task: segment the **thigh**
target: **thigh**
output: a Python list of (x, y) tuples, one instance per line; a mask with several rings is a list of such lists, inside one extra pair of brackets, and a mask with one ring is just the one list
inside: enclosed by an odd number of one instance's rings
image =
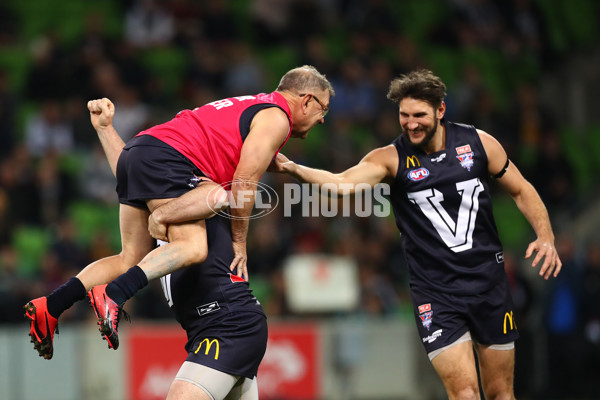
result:
[(171, 384), (167, 395), (166, 400), (216, 400), (212, 396), (208, 394), (206, 390), (203, 388), (190, 382), (175, 379)]
[(459, 394), (473, 394), (478, 397), (479, 391), (478, 378), (472, 342), (466, 341), (450, 347), (441, 353), (432, 360), (432, 364), (442, 380), (450, 399), (457, 398)]
[[(222, 186), (206, 178), (202, 178), (205, 180), (198, 182), (196, 187), (187, 191), (178, 198), (175, 206), (178, 209), (186, 209), (185, 216), (181, 216), (178, 222), (185, 222), (188, 220), (207, 219), (213, 216), (228, 205), (227, 193)], [(153, 213), (156, 209), (173, 200), (172, 197), (167, 199), (153, 199), (147, 201), (147, 206)], [(174, 209), (167, 206), (166, 209)], [(180, 212), (177, 214), (184, 214)]]
[(495, 398), (499, 396), (503, 398), (513, 398), (514, 362), (515, 356), (515, 352), (514, 348), (505, 350), (498, 350), (479, 344), (475, 344), (479, 362), (481, 379), (482, 385), (486, 398)]
[(147, 229), (147, 221), (149, 214), (148, 210), (135, 207), (129, 205), (121, 204), (119, 219), (122, 249), (120, 254), (98, 260), (85, 267), (77, 276), (88, 290), (97, 285), (110, 282), (133, 266), (138, 264), (154, 247), (154, 240), (150, 236)]
[(229, 394), (225, 398), (225, 400), (259, 400), (258, 385), (256, 376), (254, 379), (246, 378), (241, 378), (232, 389)]
[(137, 263), (148, 253), (154, 248), (155, 242), (148, 232), (148, 223), (149, 211), (144, 208), (139, 208), (124, 204), (120, 204), (119, 221), (120, 231), (122, 246), (122, 252), (123, 262), (131, 267)]
[(233, 375), (199, 364), (188, 361), (185, 361), (178, 372), (171, 386), (167, 400), (174, 399), (180, 400), (197, 399), (223, 400), (242, 379), (238, 376)]

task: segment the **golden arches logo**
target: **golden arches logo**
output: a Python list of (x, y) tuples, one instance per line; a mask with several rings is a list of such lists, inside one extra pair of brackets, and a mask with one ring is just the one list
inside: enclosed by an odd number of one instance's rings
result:
[(208, 338), (204, 338), (199, 344), (198, 347), (195, 352), (196, 355), (200, 350), (203, 344), (206, 342), (206, 348), (204, 354), (208, 355), (213, 344), (216, 344), (216, 350), (214, 358), (216, 360), (218, 360), (220, 347), (219, 343), (220, 342), (216, 339), (209, 340)]
[(506, 312), (504, 316), (503, 329), (503, 333), (507, 335), (507, 321), (509, 322), (510, 326), (510, 330), (516, 329), (516, 323), (514, 320), (513, 310), (509, 311), (511, 312)]
[(409, 165), (414, 168), (414, 167), (419, 166), (420, 168), (420, 163), (418, 158), (414, 155), (410, 156), (407, 156), (406, 161), (406, 166), (407, 170), (409, 167)]

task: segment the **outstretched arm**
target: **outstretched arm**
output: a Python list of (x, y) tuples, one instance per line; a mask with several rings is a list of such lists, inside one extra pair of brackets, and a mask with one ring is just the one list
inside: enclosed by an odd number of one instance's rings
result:
[(101, 99), (93, 100), (89, 101), (87, 105), (90, 112), (90, 118), (93, 126), (97, 133), (109, 163), (112, 172), (116, 177), (116, 168), (117, 162), (125, 143), (113, 127), (112, 123), (115, 112), (114, 104), (106, 97)]
[[(544, 261), (538, 274), (547, 279), (552, 275), (556, 278), (562, 267), (562, 263), (554, 245), (555, 239), (546, 207), (532, 184), (525, 179), (515, 165), (511, 162), (506, 171), (497, 181), (502, 188), (510, 194), (519, 209), (528, 221), (537, 235), (537, 239), (530, 243), (526, 251), (525, 258), (529, 258), (537, 251), (532, 263), (532, 267), (536, 267), (543, 258)], [(504, 150), (497, 140), (485, 132), (479, 131), (480, 137), (487, 153), (489, 170), (491, 175), (496, 175), (502, 170), (508, 158)]]
[(357, 184), (367, 184), (373, 186), (381, 182), (386, 178), (395, 176), (398, 165), (398, 160), (397, 153), (393, 145), (375, 149), (369, 153), (356, 165), (340, 173), (334, 173), (324, 170), (316, 169), (297, 164), (286, 157), (282, 154), (279, 154), (270, 167), (269, 171), (274, 172), (281, 172), (289, 174), (302, 182), (315, 183), (319, 185), (328, 184), (338, 185), (338, 192), (353, 194)]

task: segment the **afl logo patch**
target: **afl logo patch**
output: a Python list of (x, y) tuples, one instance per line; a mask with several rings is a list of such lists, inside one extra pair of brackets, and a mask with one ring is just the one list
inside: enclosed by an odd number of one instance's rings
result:
[(424, 179), (430, 175), (429, 171), (425, 168), (417, 168), (419, 169), (412, 170), (408, 172), (408, 178), (413, 181), (419, 181)]

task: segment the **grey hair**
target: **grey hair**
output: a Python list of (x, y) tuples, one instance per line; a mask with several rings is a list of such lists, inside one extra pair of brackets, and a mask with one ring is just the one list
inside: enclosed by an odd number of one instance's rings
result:
[(309, 65), (305, 65), (293, 69), (289, 71), (282, 77), (276, 91), (286, 91), (298, 93), (298, 94), (317, 89), (320, 90), (327, 90), (331, 97), (335, 96), (335, 92), (331, 84), (324, 75), (319, 72), (315, 67)]

